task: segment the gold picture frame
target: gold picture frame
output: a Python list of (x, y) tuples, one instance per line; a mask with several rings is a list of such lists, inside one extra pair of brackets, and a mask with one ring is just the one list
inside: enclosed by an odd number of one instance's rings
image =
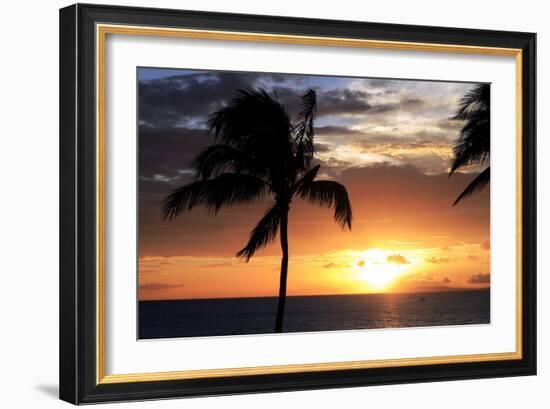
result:
[[(62, 373), (61, 397), (74, 403), (109, 400), (118, 393), (121, 399), (131, 399), (139, 395), (139, 384), (180, 381), (217, 380), (222, 378), (259, 379), (263, 376), (323, 374), (329, 376), (342, 371), (361, 371), (367, 374), (372, 369), (427, 366), (444, 366), (452, 371), (453, 364), (470, 364), (507, 363), (512, 368), (521, 368), (526, 373), (532, 373), (534, 355), (532, 333), (534, 325), (531, 308), (526, 311), (525, 306), (533, 303), (532, 287), (534, 282), (534, 271), (524, 267), (535, 265), (529, 241), (535, 231), (530, 221), (534, 217), (530, 207), (526, 216), (524, 204), (534, 193), (534, 185), (525, 186), (525, 182), (531, 180), (532, 169), (526, 169), (524, 159), (531, 154), (530, 144), (534, 141), (532, 106), (534, 102), (531, 87), (534, 76), (533, 54), (534, 35), (506, 33), (496, 42), (487, 32), (453, 32), (457, 29), (443, 29), (431, 34), (432, 41), (418, 41), (412, 33), (419, 28), (412, 27), (402, 36), (411, 40), (392, 38), (392, 25), (383, 25), (375, 38), (365, 38), (379, 27), (357, 22), (357, 36), (347, 37), (331, 32), (329, 22), (316, 22), (318, 34), (289, 34), (284, 31), (295, 32), (300, 22), (294, 19), (273, 18), (279, 31), (272, 28), (267, 32), (239, 30), (217, 26), (214, 18), (211, 27), (196, 28), (197, 22), (206, 13), (177, 12), (171, 24), (165, 23), (161, 12), (150, 9), (114, 8), (95, 6), (72, 6), (62, 10), (61, 17), (67, 28), (61, 31), (61, 36), (73, 36), (80, 22), (84, 40), (73, 39), (72, 52), (62, 49), (62, 57), (76, 65), (76, 51), (80, 46), (84, 55), (93, 57), (93, 61), (87, 61), (88, 73), (95, 72), (92, 78), (75, 75), (75, 81), (86, 81), (87, 95), (94, 97), (95, 129), (92, 133), (95, 147), (93, 158), (94, 177), (87, 189), (96, 191), (93, 215), (94, 227), (93, 300), (87, 302), (94, 305), (95, 315), (91, 320), (95, 334), (92, 351), (87, 347), (87, 363), (93, 355), (94, 369), (86, 368), (86, 374), (71, 380), (67, 373)], [(514, 352), (396, 359), (232, 368), (144, 373), (106, 374), (105, 311), (105, 123), (106, 91), (105, 84), (106, 42), (108, 37), (117, 35), (134, 36), (157, 36), (171, 38), (330, 46), (396, 50), (507, 56), (515, 58), (516, 72), (516, 261), (516, 345)], [(190, 388), (183, 383), (171, 395), (159, 390), (143, 398), (203, 394), (203, 390)], [(76, 342), (70, 329), (77, 325), (73, 323), (64, 329), (62, 324), (62, 342)], [(78, 109), (74, 102), (64, 101), (62, 92), (62, 116)], [(75, 382), (84, 382), (91, 387), (69, 392)], [(73, 192), (67, 191), (64, 197), (78, 208)], [(228, 27), (244, 16), (227, 15)], [(458, 38), (462, 36), (462, 42), (452, 43), (446, 39), (452, 34)], [(62, 269), (61, 276), (83, 274), (74, 270), (66, 271)], [(247, 16), (250, 25), (260, 25), (254, 16)], [(62, 303), (62, 309), (79, 308), (74, 301), (68, 306)], [(74, 350), (70, 351), (75, 371), (77, 366)], [(79, 137), (73, 133), (62, 136), (62, 140)], [(111, 387), (125, 388), (123, 392), (108, 391)], [(245, 390), (262, 390), (250, 383)], [(530, 248), (527, 261), (524, 252), (526, 244)], [(77, 332), (76, 338), (84, 336), (83, 331)], [(73, 290), (79, 281), (74, 279)], [(143, 23), (131, 23), (141, 19)], [(530, 225), (526, 229), (526, 217)], [(446, 376), (452, 380), (453, 373)], [(343, 31), (344, 23), (338, 28)], [(126, 18), (119, 17), (126, 12)]]

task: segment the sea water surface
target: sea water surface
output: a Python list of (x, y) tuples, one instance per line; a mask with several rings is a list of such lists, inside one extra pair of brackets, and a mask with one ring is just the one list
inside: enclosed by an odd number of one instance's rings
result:
[[(418, 327), (449, 325), (482, 324), (490, 323), (490, 290), (480, 290), (419, 293), (340, 295), (306, 296), (287, 296), (284, 324), (284, 332), (305, 332), (381, 328)], [(278, 297), (153, 301), (139, 301), (139, 339), (255, 334), (272, 333), (274, 328)]]

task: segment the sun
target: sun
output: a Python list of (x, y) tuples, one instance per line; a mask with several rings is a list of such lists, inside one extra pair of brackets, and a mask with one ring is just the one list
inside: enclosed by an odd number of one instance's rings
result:
[(405, 273), (410, 267), (410, 261), (401, 255), (394, 254), (390, 251), (377, 249), (369, 249), (361, 254), (358, 258), (357, 265), (358, 275), (359, 279), (367, 283), (372, 288), (376, 290), (383, 290), (388, 288), (397, 278)]
[(376, 289), (385, 289), (402, 273), (393, 266), (384, 265), (380, 265), (373, 268), (365, 269), (361, 271), (359, 276), (363, 281), (367, 282)]

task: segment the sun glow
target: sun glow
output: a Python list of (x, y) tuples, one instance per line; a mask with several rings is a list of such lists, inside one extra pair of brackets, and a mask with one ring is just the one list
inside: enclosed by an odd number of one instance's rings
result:
[(379, 290), (387, 289), (400, 276), (407, 272), (411, 266), (411, 261), (401, 255), (390, 252), (392, 251), (376, 249), (369, 249), (358, 256), (356, 267), (359, 279), (369, 284), (372, 289)]

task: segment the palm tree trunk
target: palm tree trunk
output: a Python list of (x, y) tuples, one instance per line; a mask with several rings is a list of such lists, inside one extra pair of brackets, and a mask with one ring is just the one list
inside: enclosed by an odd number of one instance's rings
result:
[(281, 333), (283, 330), (283, 323), (286, 298), (287, 277), (288, 269), (288, 261), (289, 257), (288, 246), (288, 237), (287, 233), (288, 223), (288, 206), (282, 211), (280, 223), (280, 240), (282, 252), (279, 295), (275, 329), (275, 333)]

